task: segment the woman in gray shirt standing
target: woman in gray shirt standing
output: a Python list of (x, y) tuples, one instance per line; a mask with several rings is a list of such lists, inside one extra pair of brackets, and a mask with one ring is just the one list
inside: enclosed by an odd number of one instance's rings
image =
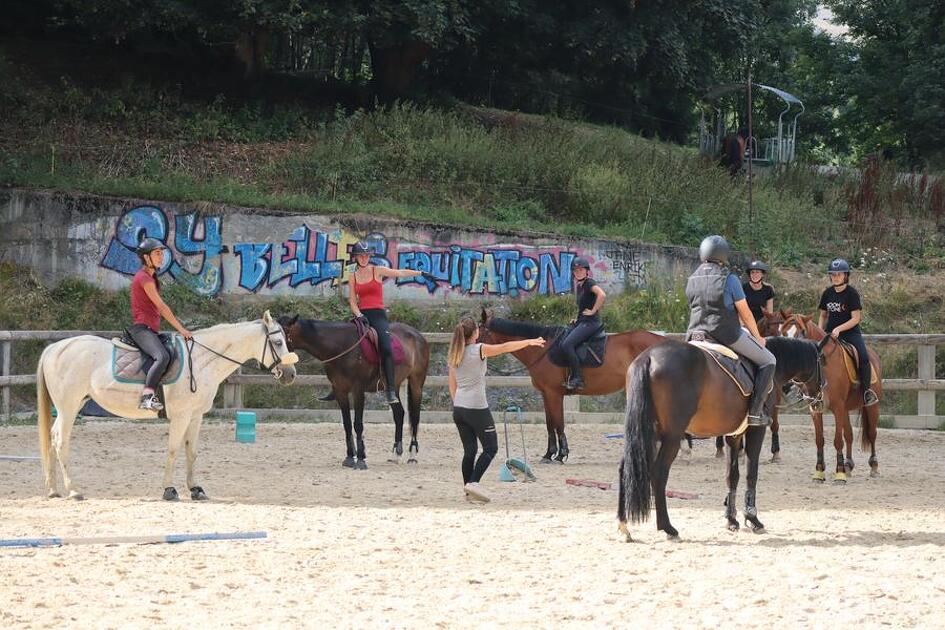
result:
[[(464, 317), (455, 328), (448, 353), (449, 375), (449, 388), (453, 404), (453, 418), (459, 432), (464, 448), (462, 471), (466, 500), (485, 503), (489, 501), (489, 496), (480, 488), (479, 482), (498, 450), (496, 430), (485, 391), (486, 358), (516, 351), (529, 346), (542, 346), (545, 342), (543, 338), (530, 339), (497, 344), (478, 344), (479, 325), (472, 317)], [(483, 451), (476, 460), (478, 445), (477, 441), (482, 443)]]

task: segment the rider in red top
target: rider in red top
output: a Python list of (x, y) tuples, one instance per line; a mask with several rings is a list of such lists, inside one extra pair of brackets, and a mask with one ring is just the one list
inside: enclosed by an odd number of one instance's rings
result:
[(127, 330), (139, 348), (150, 360), (150, 367), (147, 366), (145, 383), (138, 408), (147, 410), (158, 411), (164, 407), (153, 394), (170, 361), (170, 357), (158, 335), (162, 315), (185, 339), (191, 339), (191, 334), (178, 320), (159, 295), (160, 282), (155, 273), (164, 263), (164, 244), (155, 238), (145, 238), (136, 250), (143, 266), (134, 276), (131, 286), (131, 306), (133, 325)]
[(349, 305), (354, 318), (364, 318), (377, 332), (382, 368), (386, 384), (385, 397), (389, 405), (400, 404), (395, 384), (394, 366), (390, 339), (389, 324), (383, 302), (383, 288), (381, 281), (386, 277), (404, 278), (422, 276), (428, 276), (426, 272), (408, 269), (393, 269), (371, 264), (370, 259), (374, 251), (365, 241), (359, 241), (352, 246), (351, 255), (358, 267), (351, 275), (349, 294)]

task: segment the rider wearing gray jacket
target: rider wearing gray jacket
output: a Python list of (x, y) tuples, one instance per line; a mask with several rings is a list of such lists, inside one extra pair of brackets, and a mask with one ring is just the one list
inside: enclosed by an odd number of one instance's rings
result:
[(693, 273), (687, 282), (686, 293), (691, 309), (687, 338), (691, 339), (695, 333), (700, 333), (729, 348), (755, 364), (758, 369), (748, 408), (748, 426), (765, 426), (771, 422), (771, 404), (774, 398), (769, 395), (773, 382), (776, 361), (774, 355), (765, 348), (765, 339), (761, 336), (746, 300), (744, 292), (738, 278), (726, 267), (730, 250), (726, 240), (719, 235), (705, 237), (700, 246), (700, 258), (702, 263)]

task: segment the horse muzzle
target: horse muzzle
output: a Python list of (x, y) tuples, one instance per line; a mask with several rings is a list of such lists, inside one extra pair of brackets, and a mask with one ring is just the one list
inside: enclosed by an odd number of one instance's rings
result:
[(280, 364), (273, 367), (272, 372), (273, 376), (283, 385), (288, 385), (295, 381), (296, 371), (294, 365), (284, 365)]

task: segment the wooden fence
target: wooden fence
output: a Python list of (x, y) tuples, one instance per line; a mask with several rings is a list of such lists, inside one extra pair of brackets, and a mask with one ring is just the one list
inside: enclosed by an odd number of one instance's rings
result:
[[(884, 379), (883, 385), (884, 391), (915, 391), (918, 396), (917, 415), (882, 415), (891, 420), (897, 428), (938, 428), (945, 418), (936, 414), (936, 392), (945, 390), (945, 379), (936, 379), (935, 368), (936, 345), (945, 345), (945, 334), (871, 334), (864, 337), (870, 345), (889, 345), (918, 347), (918, 379)], [(2, 405), (0, 411), (5, 418), (10, 416), (10, 386), (35, 384), (35, 374), (10, 375), (10, 369), (14, 342), (34, 340), (53, 341), (83, 334), (89, 334), (108, 338), (120, 335), (119, 331), (0, 331), (0, 344)], [(229, 414), (232, 410), (242, 408), (242, 389), (244, 385), (265, 385), (273, 383), (271, 376), (263, 374), (255, 375), (237, 373), (230, 376), (224, 383), (223, 408), (216, 410), (216, 414)], [(619, 423), (623, 420), (621, 412), (581, 412), (580, 396), (572, 396), (565, 399), (565, 410), (569, 422), (597, 423)], [(339, 416), (337, 410), (285, 409), (257, 409), (259, 417), (304, 418), (315, 420), (336, 420)], [(531, 379), (526, 376), (487, 376), (488, 387), (531, 387)], [(322, 375), (299, 375), (294, 382), (294, 386), (328, 386), (328, 379)], [(451, 422), (451, 412), (444, 410), (425, 410), (423, 414), (423, 422)], [(390, 411), (365, 411), (365, 422), (389, 422)], [(452, 335), (448, 333), (423, 333), (427, 340), (434, 344), (448, 344)], [(447, 375), (430, 375), (425, 384), (430, 387), (447, 387)], [(808, 415), (782, 415), (782, 421), (786, 423), (809, 422)], [(544, 422), (544, 412), (529, 412), (524, 415), (529, 422)], [(677, 333), (670, 333), (670, 337), (682, 337)]]

